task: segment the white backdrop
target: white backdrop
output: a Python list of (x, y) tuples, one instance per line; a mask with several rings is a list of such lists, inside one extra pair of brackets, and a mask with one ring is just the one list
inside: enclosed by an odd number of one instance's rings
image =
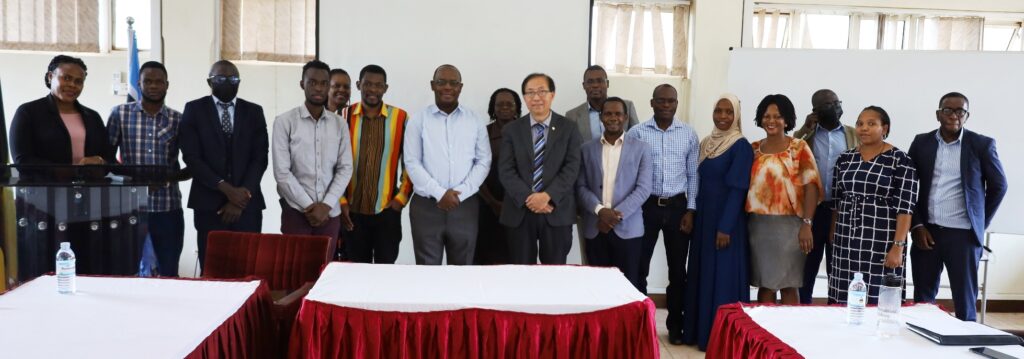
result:
[(997, 148), (1009, 181), (1009, 191), (988, 231), (1001, 233), (1024, 234), (1024, 222), (1014, 215), (1024, 210), (1024, 201), (1020, 200), (1024, 183), (1024, 168), (1019, 162), (1024, 154), (1024, 143), (1018, 140), (1024, 129), (1021, 119), (1021, 92), (1017, 87), (1024, 82), (1024, 53), (978, 52), (837, 50), (742, 49), (734, 49), (730, 58), (728, 85), (741, 100), (745, 134), (751, 141), (764, 138), (764, 131), (752, 124), (757, 104), (767, 94), (779, 93), (788, 96), (794, 102), (800, 126), (811, 109), (810, 99), (814, 91), (823, 88), (832, 88), (843, 102), (844, 115), (841, 120), (844, 124), (853, 126), (861, 110), (868, 105), (879, 105), (889, 113), (892, 123), (888, 142), (907, 152), (915, 135), (936, 129), (938, 125), (934, 112), (942, 95), (952, 91), (961, 92), (969, 98), (971, 115), (964, 127), (996, 139)]

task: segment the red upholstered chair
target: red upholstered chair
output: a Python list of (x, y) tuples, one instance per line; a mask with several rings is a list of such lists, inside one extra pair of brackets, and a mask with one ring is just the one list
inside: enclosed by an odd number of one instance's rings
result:
[(255, 276), (265, 280), (274, 298), (273, 316), (279, 340), (277, 350), (286, 350), (291, 327), (303, 299), (319, 276), (321, 269), (330, 260), (329, 251), (330, 237), (322, 236), (286, 235), (220, 231), (211, 231), (208, 237), (203, 277), (227, 279)]

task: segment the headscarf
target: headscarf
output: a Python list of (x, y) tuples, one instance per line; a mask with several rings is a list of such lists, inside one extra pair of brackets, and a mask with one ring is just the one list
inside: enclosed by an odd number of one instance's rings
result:
[(722, 130), (715, 126), (711, 134), (703, 139), (700, 143), (700, 147), (699, 162), (709, 158), (714, 158), (724, 153), (737, 141), (743, 137), (741, 126), (740, 114), (741, 110), (739, 100), (735, 95), (727, 93), (720, 96), (716, 103), (716, 107), (719, 100), (726, 99), (731, 103), (734, 113), (734, 119), (731, 127), (727, 130)]

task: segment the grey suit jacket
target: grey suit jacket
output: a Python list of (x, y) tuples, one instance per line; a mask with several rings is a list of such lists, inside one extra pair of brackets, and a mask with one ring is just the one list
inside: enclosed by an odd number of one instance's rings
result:
[[(640, 237), (645, 233), (641, 207), (650, 195), (653, 184), (653, 169), (651, 149), (648, 144), (637, 138), (627, 137), (623, 135), (623, 143), (612, 191), (612, 209), (622, 212), (623, 220), (612, 229), (621, 239), (632, 239)], [(598, 218), (594, 210), (601, 201), (604, 177), (603, 160), (603, 145), (600, 140), (592, 140), (582, 145), (582, 165), (576, 186), (582, 220), (582, 235), (586, 238), (595, 238), (599, 232), (597, 228)]]
[[(575, 221), (575, 207), (574, 188), (580, 165), (580, 136), (573, 123), (559, 114), (552, 112), (545, 152), (543, 179), (544, 186), (543, 191), (550, 195), (554, 211), (545, 216), (549, 225), (554, 226), (572, 225)], [(502, 132), (502, 143), (498, 161), (499, 179), (505, 189), (505, 197), (499, 222), (503, 225), (511, 227), (519, 226), (529, 209), (525, 206), (526, 198), (533, 193), (533, 142), (530, 116), (527, 115), (505, 126)]]
[[(576, 123), (583, 142), (589, 141), (593, 139), (591, 131), (589, 112), (589, 104), (586, 102), (574, 108), (566, 113), (566, 118)], [(634, 104), (629, 100), (625, 100), (627, 107), (626, 111), (628, 116), (628, 121), (625, 130), (626, 131), (639, 123)]]

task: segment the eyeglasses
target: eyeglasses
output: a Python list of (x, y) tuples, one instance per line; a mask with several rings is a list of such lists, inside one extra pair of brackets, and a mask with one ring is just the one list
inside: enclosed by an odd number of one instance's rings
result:
[(523, 94), (525, 98), (542, 97), (546, 96), (553, 92), (545, 90), (541, 90), (543, 91), (528, 91)]
[(961, 108), (956, 109), (950, 108), (942, 108), (938, 110), (944, 115), (947, 116), (955, 114), (956, 116), (961, 118), (966, 117), (969, 115), (969, 111), (966, 110)]
[(213, 76), (209, 76), (209, 80), (214, 84), (219, 85), (223, 84), (228, 83), (235, 85), (239, 84), (240, 80), (239, 76), (232, 76), (217, 75)]
[(457, 87), (461, 85), (462, 84), (460, 81), (456, 80), (434, 80), (430, 82), (438, 87), (450, 86), (451, 87)]

